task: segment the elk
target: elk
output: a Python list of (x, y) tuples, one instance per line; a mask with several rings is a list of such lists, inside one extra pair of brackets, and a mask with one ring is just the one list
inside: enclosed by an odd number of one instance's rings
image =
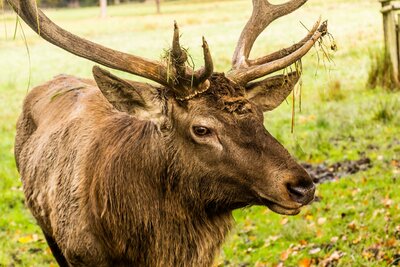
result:
[(94, 80), (61, 75), (46, 83), (31, 90), (24, 101), (22, 113), (18, 121), (15, 145), (15, 157), (22, 181), (27, 205), (40, 226), (59, 266), (210, 266), (232, 224), (232, 210), (253, 205), (262, 205), (280, 214), (295, 215), (314, 198), (315, 186), (307, 173), (278, 141), (263, 126), (263, 113), (275, 108), (284, 101), (300, 78), (301, 73), (297, 71), (286, 75), (266, 76), (298, 62), (327, 31), (327, 24), (318, 21), (303, 40), (289, 47), (257, 59), (249, 59), (249, 55), (256, 38), (271, 22), (300, 8), (308, 0), (293, 0), (275, 6), (266, 0), (253, 0), (253, 13), (243, 30), (234, 53), (231, 69), (226, 74), (213, 72), (213, 62), (208, 44), (203, 37), (204, 67), (194, 71), (186, 65), (188, 55), (179, 42), (179, 28), (175, 22), (170, 64), (155, 61), (113, 50), (86, 40), (60, 28), (45, 16), (32, 0), (7, 0), (20, 17), (35, 31), (46, 40), (74, 54), (108, 67), (146, 78), (158, 84), (154, 85), (122, 79), (97, 66), (93, 68)]

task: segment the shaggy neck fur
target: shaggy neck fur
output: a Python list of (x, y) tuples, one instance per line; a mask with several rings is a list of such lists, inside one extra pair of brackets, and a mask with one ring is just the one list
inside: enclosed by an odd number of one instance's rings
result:
[(101, 135), (92, 145), (94, 150), (92, 154), (102, 157), (110, 164), (96, 164), (96, 159), (88, 158), (88, 162), (95, 162), (87, 165), (86, 175), (94, 178), (89, 186), (91, 195), (90, 211), (87, 218), (92, 221), (94, 233), (106, 233), (98, 237), (107, 248), (110, 255), (120, 255), (114, 258), (114, 264), (133, 264), (137, 266), (211, 266), (215, 255), (221, 245), (231, 225), (231, 211), (209, 213), (206, 208), (206, 204), (201, 201), (201, 197), (194, 195), (193, 187), (198, 187), (198, 184), (187, 185), (193, 179), (189, 175), (190, 171), (183, 171), (183, 167), (179, 165), (179, 151), (168, 149), (166, 139), (152, 123), (138, 121), (128, 116), (122, 115), (116, 119), (120, 122), (107, 123), (102, 132), (114, 138), (105, 138)]

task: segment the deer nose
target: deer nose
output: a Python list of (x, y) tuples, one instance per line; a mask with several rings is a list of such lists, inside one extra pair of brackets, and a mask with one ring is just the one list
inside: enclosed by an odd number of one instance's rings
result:
[(295, 185), (289, 183), (287, 184), (287, 188), (289, 195), (292, 200), (301, 204), (305, 205), (309, 203), (314, 199), (315, 187), (314, 183), (308, 178), (308, 179), (303, 178), (301, 183), (299, 183)]

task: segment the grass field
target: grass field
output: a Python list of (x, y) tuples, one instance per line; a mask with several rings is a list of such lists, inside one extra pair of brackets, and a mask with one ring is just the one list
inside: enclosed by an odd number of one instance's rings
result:
[[(381, 88), (366, 88), (371, 52), (382, 48), (382, 26), (378, 0), (313, 0), (297, 12), (273, 24), (258, 40), (253, 50), (253, 57), (290, 45), (304, 36), (306, 32), (300, 21), (309, 28), (320, 15), (329, 21), (329, 28), (337, 43), (338, 51), (333, 55), (334, 63), (325, 62), (316, 48), (303, 60), (304, 70), (301, 113), (296, 107), (295, 132), (291, 133), (291, 99), (275, 111), (265, 115), (265, 125), (299, 160), (316, 164), (323, 162), (332, 163), (348, 159), (355, 160), (364, 155), (372, 159), (372, 169), (319, 185), (317, 192), (319, 201), (304, 209), (300, 215), (293, 217), (280, 216), (261, 206), (235, 211), (236, 227), (228, 238), (215, 265), (224, 266), (392, 266), (400, 264), (400, 108), (400, 94), (386, 91)], [(45, 42), (23, 24), (26, 42), (19, 27), (14, 40), (15, 14), (5, 12), (0, 18), (0, 266), (52, 266), (56, 265), (34, 220), (24, 205), (21, 183), (14, 164), (13, 147), (16, 121), (28, 88), (40, 84), (61, 72), (90, 78), (92, 63), (69, 54)], [(184, 1), (168, 2), (162, 5), (162, 15), (155, 15), (155, 6), (148, 4), (133, 4), (110, 7), (108, 19), (100, 19), (98, 8), (84, 8), (76, 10), (49, 10), (45, 13), (60, 25), (79, 35), (116, 49), (159, 60), (164, 48), (168, 48), (171, 40), (173, 20), (177, 20), (183, 33), (182, 44), (188, 47), (197, 65), (201, 65), (201, 35), (205, 36), (210, 45), (217, 71), (227, 71), (238, 36), (251, 11), (251, 0), (223, 1)], [(133, 77), (120, 73), (124, 77)]]

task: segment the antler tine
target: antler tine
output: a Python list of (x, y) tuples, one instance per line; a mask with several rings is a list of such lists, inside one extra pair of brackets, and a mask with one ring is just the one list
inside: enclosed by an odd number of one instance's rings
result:
[(318, 29), (302, 46), (292, 53), (283, 57), (279, 57), (277, 60), (259, 65), (251, 66), (244, 68), (232, 70), (228, 73), (228, 77), (233, 80), (240, 84), (246, 84), (250, 81), (260, 78), (274, 72), (282, 69), (289, 66), (297, 61), (303, 57), (313, 46), (319, 39), (327, 33), (327, 20), (320, 25)]
[(204, 60), (205, 66), (199, 70), (195, 72), (194, 77), (194, 81), (192, 82), (196, 85), (199, 85), (206, 81), (211, 75), (212, 75), (214, 66), (213, 67), (213, 62), (209, 47), (207, 42), (204, 37), (202, 37), (203, 47)]
[(320, 25), (320, 18), (314, 25), (305, 38), (304, 38), (299, 42), (291, 46), (272, 53), (266, 56), (256, 59), (252, 60), (250, 59), (247, 61), (249, 66), (259, 65), (276, 60), (280, 59), (296, 51), (297, 50), (307, 42), (315, 33), (318, 29)]
[(193, 70), (188, 69), (185, 64), (188, 58), (187, 52), (181, 48), (179, 38), (180, 40), (179, 28), (176, 21), (174, 23), (174, 34), (171, 53), (172, 53), (172, 58), (173, 66), (177, 73), (175, 84), (185, 87), (193, 86), (197, 86), (201, 84), (210, 77), (213, 72), (213, 63), (209, 47), (204, 37), (202, 39), (203, 43), (202, 47), (203, 47), (204, 58), (205, 66), (197, 71), (193, 72)]
[(178, 25), (176, 21), (174, 21), (174, 33), (172, 45), (172, 59), (173, 65), (177, 73), (178, 79), (187, 77), (186, 76), (186, 68), (185, 64), (187, 60), (187, 55), (185, 51), (183, 51), (180, 45), (180, 36), (179, 29)]
[(286, 3), (277, 5), (271, 4), (266, 0), (253, 0), (253, 11), (251, 16), (249, 20), (245, 26), (241, 34), (232, 59), (232, 69), (238, 69), (242, 67), (247, 67), (247, 61), (254, 43), (257, 38), (264, 30), (270, 23), (278, 18), (288, 14), (294, 11), (307, 2), (309, 0), (292, 0)]
[(186, 66), (186, 62), (188, 58), (187, 52), (181, 48), (179, 40), (180, 39), (179, 28), (175, 20), (174, 27), (174, 34), (171, 51), (172, 59), (173, 66), (176, 73), (173, 84), (173, 89), (178, 100), (188, 100), (202, 92), (206, 91), (209, 87), (209, 82), (207, 82), (208, 78), (212, 75), (213, 71), (213, 62), (209, 48), (209, 47), (204, 37), (202, 38), (203, 44), (203, 50), (205, 66), (198, 70), (194, 71)]
[(36, 7), (32, 0), (7, 0), (20, 17), (37, 33), (46, 40), (76, 55), (90, 60), (111, 68), (123, 71), (149, 79), (163, 85), (168, 85), (167, 76), (167, 68), (160, 62), (146, 59), (111, 49), (84, 39), (72, 34), (56, 25), (39, 10)]

